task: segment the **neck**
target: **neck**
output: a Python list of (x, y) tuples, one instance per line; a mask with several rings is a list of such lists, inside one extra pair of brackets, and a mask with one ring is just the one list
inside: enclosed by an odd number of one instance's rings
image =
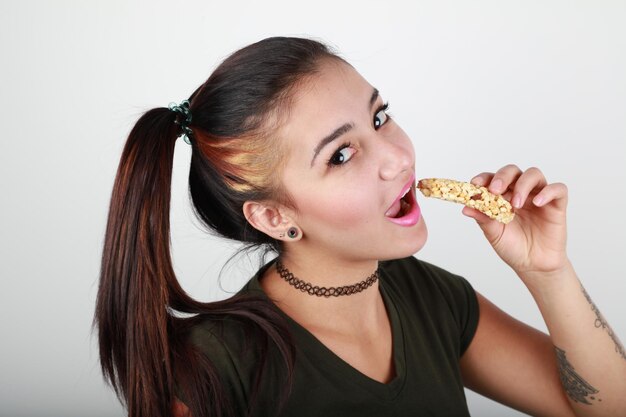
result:
[(369, 287), (379, 279), (379, 273), (378, 269), (367, 278), (366, 279), (355, 284), (334, 287), (332, 286), (329, 287), (313, 285), (296, 277), (284, 266), (280, 260), (276, 260), (276, 270), (283, 279), (295, 288), (310, 295), (329, 297), (332, 296), (346, 296), (355, 294), (361, 292)]
[(303, 256), (297, 257), (284, 254), (279, 258), (283, 265), (298, 278), (319, 287), (338, 287), (356, 284), (365, 280), (373, 274), (378, 269), (378, 261), (369, 259), (365, 260), (352, 260), (329, 256)]
[[(351, 334), (361, 334), (369, 329), (376, 329), (384, 315), (384, 305), (379, 289), (379, 279), (360, 292), (347, 295), (326, 297), (311, 295), (292, 286), (280, 276), (274, 264), (265, 274), (260, 281), (262, 288), (278, 307), (304, 327), (321, 329)], [(318, 287), (339, 287), (356, 284), (368, 278), (378, 267), (378, 261), (374, 260), (355, 261), (329, 257), (318, 259), (312, 256), (298, 257), (283, 255), (280, 260), (283, 264), (297, 278)]]

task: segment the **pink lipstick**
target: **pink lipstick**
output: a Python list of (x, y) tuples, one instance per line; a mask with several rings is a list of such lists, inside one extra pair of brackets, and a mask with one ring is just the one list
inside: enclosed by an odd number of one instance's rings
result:
[(390, 221), (401, 226), (408, 227), (417, 224), (421, 216), (421, 210), (416, 200), (415, 191), (415, 177), (414, 173), (411, 177), (409, 182), (403, 187), (401, 192), (386, 212), (385, 215)]

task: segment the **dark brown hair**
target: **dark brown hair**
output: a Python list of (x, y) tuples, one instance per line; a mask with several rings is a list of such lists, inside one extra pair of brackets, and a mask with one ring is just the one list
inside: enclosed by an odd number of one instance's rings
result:
[[(295, 360), (295, 350), (287, 323), (268, 300), (257, 296), (239, 295), (218, 302), (202, 302), (192, 299), (179, 285), (172, 267), (169, 224), (172, 170), (175, 142), (181, 132), (176, 113), (163, 106), (147, 111), (132, 129), (124, 146), (113, 188), (104, 243), (94, 323), (98, 330), (100, 358), (103, 375), (132, 417), (169, 417), (175, 400), (175, 388), (179, 387), (193, 417), (222, 416), (231, 409), (211, 358), (199, 352), (188, 340), (189, 330), (201, 320), (233, 318), (256, 330), (248, 334), (263, 351), (253, 386), (249, 410), (253, 407), (270, 349), (276, 349), (283, 359), (288, 381), (280, 405), (287, 399)], [(244, 201), (269, 199), (293, 206), (287, 193), (283, 191), (275, 173), (284, 155), (279, 150), (275, 131), (287, 114), (291, 96), (297, 86), (316, 73), (322, 59), (340, 59), (323, 44), (310, 39), (274, 37), (247, 46), (228, 57), (190, 97), (192, 154), (189, 178), (189, 191), (194, 211), (210, 233), (245, 243), (245, 249), (260, 248), (282, 254), (281, 242), (249, 226), (242, 209)], [(184, 319), (178, 312), (193, 314)]]

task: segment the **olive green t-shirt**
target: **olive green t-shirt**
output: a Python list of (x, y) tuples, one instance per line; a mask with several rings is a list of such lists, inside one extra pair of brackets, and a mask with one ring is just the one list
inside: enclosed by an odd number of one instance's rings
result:
[[(285, 383), (284, 373), (268, 371), (264, 376), (253, 416), (314, 417), (452, 416), (469, 416), (459, 366), (459, 359), (470, 343), (477, 327), (479, 312), (476, 295), (472, 287), (464, 278), (411, 256), (407, 258), (380, 262), (379, 288), (390, 318), (393, 338), (393, 355), (396, 373), (394, 379), (385, 384), (369, 378), (343, 360), (324, 345), (311, 333), (284, 313), (296, 342), (296, 358), (293, 388), (285, 406), (279, 415), (275, 409), (276, 401)], [(258, 362), (253, 349), (244, 343), (245, 333), (235, 320), (203, 322), (192, 331), (192, 340), (215, 364), (237, 415), (246, 415), (255, 370)], [(273, 264), (274, 259), (262, 267), (240, 292), (250, 291), (264, 295), (258, 279)]]

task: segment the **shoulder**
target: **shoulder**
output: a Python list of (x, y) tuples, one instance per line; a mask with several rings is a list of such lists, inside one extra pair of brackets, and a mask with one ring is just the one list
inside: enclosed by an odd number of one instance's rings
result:
[(454, 328), (461, 340), (461, 354), (467, 348), (475, 332), (479, 316), (479, 307), (477, 295), (469, 281), (463, 277), (431, 263), (410, 256), (405, 258), (381, 262), (381, 281), (402, 307), (414, 317), (427, 318), (442, 327), (446, 322)]
[[(245, 329), (237, 320), (230, 317), (223, 317), (207, 316), (202, 314), (193, 318), (187, 333), (186, 343), (194, 351), (193, 355), (203, 358), (193, 365), (201, 367), (205, 377), (220, 390), (219, 396), (225, 396), (228, 407), (232, 409), (236, 415), (244, 415), (250, 396), (252, 375), (255, 369), (252, 349), (246, 349), (246, 344), (250, 341), (246, 340)], [(185, 397), (179, 397), (183, 402)]]
[[(270, 400), (278, 397), (280, 388), (274, 384), (260, 384), (259, 380), (285, 381), (286, 363), (281, 353), (280, 346), (284, 346), (290, 339), (281, 332), (281, 325), (273, 321), (271, 317), (258, 315), (254, 310), (244, 311), (246, 305), (239, 307), (241, 315), (222, 313), (210, 316), (202, 315), (197, 316), (189, 331), (188, 342), (211, 363), (229, 398), (234, 399), (234, 408), (247, 407), (249, 403), (256, 404), (263, 409), (269, 409), (274, 405)], [(281, 339), (283, 344), (279, 346), (277, 339)]]
[(241, 317), (231, 314), (223, 313), (208, 315), (199, 315), (195, 317), (187, 335), (187, 343), (201, 353), (214, 365), (220, 376), (231, 384), (241, 384), (241, 389), (249, 391), (251, 377), (271, 348), (267, 335), (258, 323), (259, 320), (248, 319), (244, 317), (253, 316), (252, 311), (247, 315), (244, 311)]
[(173, 359), (176, 367), (175, 395), (177, 399), (171, 408), (174, 416), (187, 416), (191, 413), (187, 407), (191, 398), (198, 398), (201, 392), (210, 397), (213, 393), (221, 398), (225, 397), (236, 399), (240, 404), (245, 402), (245, 391), (239, 371), (236, 357), (219, 335), (220, 322), (211, 317), (201, 314), (179, 320), (176, 329), (177, 338), (176, 343), (180, 344)]
[(428, 262), (419, 259), (414, 256), (408, 256), (408, 257), (382, 261), (380, 263), (381, 269), (390, 273), (401, 274), (413, 274), (426, 272), (430, 274), (438, 275), (451, 273), (441, 268)]
[(381, 278), (387, 286), (392, 286), (404, 291), (426, 293), (433, 295), (440, 295), (447, 299), (454, 298), (457, 293), (464, 293), (473, 294), (474, 292), (470, 283), (463, 277), (438, 266), (423, 260), (418, 259), (412, 255), (408, 257), (393, 260), (383, 261), (379, 264), (382, 272)]
[(237, 352), (236, 347), (242, 345), (245, 340), (245, 335), (240, 331), (236, 321), (230, 318), (219, 319), (200, 315), (196, 317), (188, 335), (188, 341), (191, 345), (208, 359), (218, 372), (221, 378), (226, 381), (231, 385), (242, 384), (242, 377), (241, 373), (243, 357)]

